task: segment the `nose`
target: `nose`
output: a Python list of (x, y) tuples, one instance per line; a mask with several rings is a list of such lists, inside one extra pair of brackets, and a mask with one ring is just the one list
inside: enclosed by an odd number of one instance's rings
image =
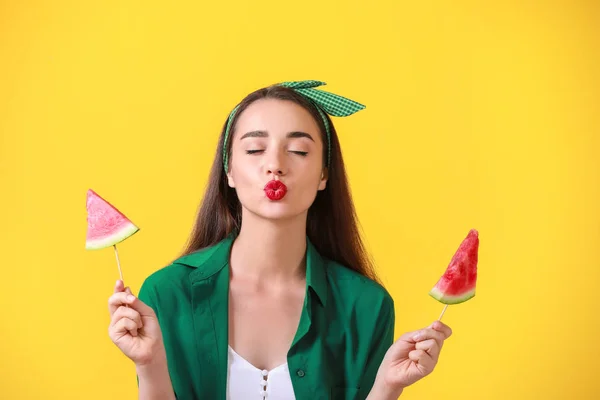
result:
[(273, 151), (267, 161), (266, 166), (266, 171), (269, 175), (273, 174), (278, 176), (285, 175), (286, 171), (284, 157), (281, 151)]

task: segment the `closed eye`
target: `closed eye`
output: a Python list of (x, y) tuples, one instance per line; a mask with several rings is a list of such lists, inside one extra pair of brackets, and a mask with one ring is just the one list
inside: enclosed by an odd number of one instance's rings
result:
[[(246, 154), (252, 155), (253, 154), (257, 154), (265, 151), (263, 150), (246, 150)], [(301, 156), (305, 156), (309, 153), (308, 152), (302, 151), (290, 151), (291, 153), (296, 154)]]

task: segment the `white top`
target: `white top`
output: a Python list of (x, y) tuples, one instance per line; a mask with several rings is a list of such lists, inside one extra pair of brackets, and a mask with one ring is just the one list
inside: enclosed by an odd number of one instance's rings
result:
[(281, 365), (269, 371), (257, 368), (238, 354), (228, 345), (228, 359), (227, 400), (295, 400), (295, 397), (287, 363)]

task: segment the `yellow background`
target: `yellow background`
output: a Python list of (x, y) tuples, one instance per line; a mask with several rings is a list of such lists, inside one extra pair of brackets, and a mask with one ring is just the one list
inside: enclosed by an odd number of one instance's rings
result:
[(474, 2), (340, 1), (264, 2), (56, 1), (4, 1), (0, 3), (0, 263), (3, 272), (0, 282), (0, 399), (134, 399), (137, 393), (134, 367), (109, 340), (107, 302), (118, 273), (113, 250), (85, 252), (85, 192), (90, 187), (109, 200), (142, 228), (140, 232), (119, 246), (126, 283), (137, 292), (143, 279), (177, 255), (189, 232), (205, 184), (220, 128), (232, 106), (249, 91), (277, 81), (307, 79), (326, 80), (329, 89), (367, 104), (367, 110), (346, 119), (336, 119), (366, 240), (397, 307), (396, 335), (424, 326), (439, 316), (442, 306), (427, 295), (470, 228), (478, 228), (481, 240), (478, 291), (473, 301), (448, 308), (443, 320), (455, 330), (434, 373), (405, 391), (404, 399), (600, 399), (599, 379), (600, 191), (600, 27), (600, 4), (593, 1), (514, 1)]

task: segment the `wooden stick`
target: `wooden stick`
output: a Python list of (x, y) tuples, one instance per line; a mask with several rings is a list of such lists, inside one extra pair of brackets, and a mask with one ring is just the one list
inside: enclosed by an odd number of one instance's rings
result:
[(120, 263), (118, 252), (116, 245), (117, 244), (113, 245), (115, 252), (117, 262), (120, 276), (120, 278), (123, 282), (123, 276)]
[[(121, 281), (123, 281), (123, 285), (124, 285), (123, 276), (120, 263), (118, 252), (116, 245), (117, 244), (113, 245), (115, 252), (117, 262), (120, 276)], [(125, 304), (125, 307), (129, 308), (129, 304)]]
[(442, 317), (444, 314), (448, 306), (448, 304), (446, 304), (439, 317), (438, 320), (441, 321)]

